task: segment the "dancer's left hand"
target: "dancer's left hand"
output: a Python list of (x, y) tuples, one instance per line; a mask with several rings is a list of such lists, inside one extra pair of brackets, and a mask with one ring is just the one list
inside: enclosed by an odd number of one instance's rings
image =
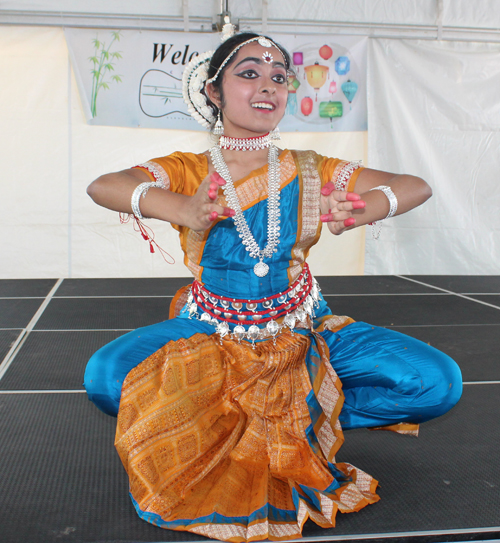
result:
[(356, 220), (353, 216), (353, 210), (364, 208), (366, 204), (361, 198), (359, 194), (345, 191), (335, 190), (335, 186), (332, 182), (328, 182), (321, 190), (320, 206), (321, 214), (320, 218), (321, 222), (327, 223), (329, 229), (332, 234), (338, 235), (342, 233), (347, 229), (355, 227)]

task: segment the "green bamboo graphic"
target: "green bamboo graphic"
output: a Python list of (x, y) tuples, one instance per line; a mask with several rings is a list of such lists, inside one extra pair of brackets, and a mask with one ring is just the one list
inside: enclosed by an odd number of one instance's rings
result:
[[(122, 59), (121, 53), (117, 51), (113, 52), (111, 50), (113, 43), (120, 40), (120, 31), (111, 31), (112, 39), (107, 48), (105, 42), (101, 42), (97, 37), (93, 40), (95, 50), (94, 55), (88, 58), (93, 64), (93, 68), (91, 72), (93, 75), (91, 97), (91, 114), (93, 119), (97, 114), (97, 97), (100, 89), (109, 89), (109, 82), (114, 81), (118, 83), (122, 81), (121, 76), (117, 74), (111, 74), (115, 69), (112, 61), (116, 59)], [(111, 77), (107, 80), (104, 79), (109, 75)]]

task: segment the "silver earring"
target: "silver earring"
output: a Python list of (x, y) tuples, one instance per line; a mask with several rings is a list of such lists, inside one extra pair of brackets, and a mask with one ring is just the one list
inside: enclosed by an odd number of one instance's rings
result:
[(221, 120), (221, 113), (219, 109), (217, 117), (217, 120), (214, 127), (213, 132), (215, 135), (220, 136), (224, 134), (224, 128), (223, 124)]
[(279, 127), (277, 126), (270, 132), (270, 136), (271, 140), (280, 140), (281, 138)]

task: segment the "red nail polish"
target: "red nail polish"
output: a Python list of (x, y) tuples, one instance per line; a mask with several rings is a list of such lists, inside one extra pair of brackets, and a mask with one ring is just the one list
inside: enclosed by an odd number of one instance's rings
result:
[(215, 172), (214, 172), (211, 177), (211, 179), (215, 181), (219, 186), (221, 186), (225, 184), (225, 181), (219, 173)]

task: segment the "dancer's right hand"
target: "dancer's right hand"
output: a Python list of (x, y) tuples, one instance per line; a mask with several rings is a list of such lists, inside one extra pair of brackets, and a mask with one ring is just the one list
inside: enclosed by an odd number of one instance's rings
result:
[(206, 177), (199, 186), (197, 191), (190, 199), (185, 211), (186, 215), (186, 220), (185, 225), (195, 231), (203, 231), (207, 229), (212, 225), (214, 221), (220, 217), (231, 217), (235, 214), (234, 210), (217, 204), (218, 191), (226, 182), (217, 172), (213, 172)]

